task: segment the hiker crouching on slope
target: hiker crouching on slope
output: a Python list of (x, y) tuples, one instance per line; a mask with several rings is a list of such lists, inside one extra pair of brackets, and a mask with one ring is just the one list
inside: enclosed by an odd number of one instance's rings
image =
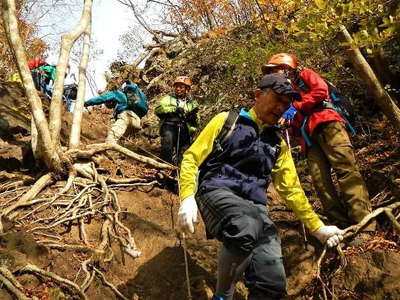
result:
[(279, 194), (314, 236), (331, 247), (337, 245), (343, 238), (343, 232), (335, 226), (325, 226), (311, 207), (301, 187), (290, 151), (275, 125), (294, 99), (298, 99), (300, 95), (292, 89), (290, 81), (283, 74), (274, 74), (263, 77), (255, 91), (255, 104), (249, 111), (242, 109), (231, 127), (232, 131), (224, 139), (219, 136), (228, 133), (226, 123), (233, 113), (222, 112), (213, 118), (183, 156), (180, 177), (180, 196), (182, 200), (178, 214), (178, 227), (187, 232), (194, 232), (193, 224), (196, 220), (198, 206), (206, 227), (208, 237), (217, 238), (222, 244), (219, 252), (217, 284), (214, 300), (232, 300), (236, 282), (244, 272), (246, 285), (249, 290), (249, 300), (280, 299), (286, 295), (286, 279), (282, 257), (280, 240), (276, 226), (268, 216), (266, 205), (267, 200), (266, 191), (271, 182)]
[(128, 82), (122, 90), (118, 89), (114, 89), (97, 97), (92, 98), (86, 101), (84, 105), (86, 107), (103, 104), (104, 103), (109, 108), (115, 108), (114, 116), (115, 120), (108, 133), (106, 140), (107, 143), (117, 143), (126, 131), (129, 126), (137, 130), (141, 128), (141, 118), (147, 114), (148, 108), (147, 98), (143, 91), (139, 88), (137, 84)]
[[(302, 147), (306, 153), (308, 164), (315, 188), (323, 206), (325, 212), (331, 221), (348, 224), (350, 219), (352, 223), (359, 223), (371, 210), (369, 195), (365, 183), (356, 165), (356, 161), (352, 145), (349, 136), (346, 131), (347, 120), (332, 106), (332, 100), (329, 94), (327, 83), (323, 78), (311, 69), (298, 70), (297, 58), (294, 54), (280, 53), (271, 57), (267, 64), (262, 67), (263, 74), (275, 73), (286, 73), (293, 83), (295, 89), (302, 95), (302, 100), (294, 103), (284, 116), (292, 126), (295, 134), (302, 137)], [(340, 189), (340, 197), (334, 186), (331, 169), (335, 171)], [(362, 230), (369, 233), (375, 230), (375, 221)]]
[(167, 95), (162, 97), (155, 108), (155, 113), (160, 119), (161, 153), (161, 158), (168, 162), (178, 164), (182, 153), (190, 146), (191, 140), (191, 135), (196, 131), (199, 121), (199, 117), (198, 113), (199, 107), (196, 101), (191, 99), (189, 94), (192, 84), (191, 78), (184, 76), (177, 76), (174, 81), (174, 95)]

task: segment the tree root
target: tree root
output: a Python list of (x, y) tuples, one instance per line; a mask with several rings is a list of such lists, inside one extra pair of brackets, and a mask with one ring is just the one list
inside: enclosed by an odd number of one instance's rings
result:
[[(86, 299), (85, 292), (90, 286), (96, 276), (120, 298), (127, 299), (117, 288), (106, 279), (100, 268), (100, 263), (111, 261), (114, 256), (113, 243), (118, 243), (121, 250), (121, 258), (124, 264), (127, 255), (133, 258), (139, 257), (141, 253), (137, 248), (135, 241), (129, 228), (121, 222), (120, 215), (123, 211), (120, 206), (118, 196), (112, 187), (129, 186), (153, 185), (158, 182), (136, 177), (119, 179), (115, 178), (107, 178), (98, 173), (93, 162), (70, 164), (68, 180), (61, 185), (55, 186), (59, 189), (51, 196), (36, 197), (39, 193), (54, 180), (53, 174), (49, 173), (43, 176), (22, 196), (14, 197), (20, 188), (15, 188), (11, 191), (6, 190), (7, 200), (2, 203), (3, 211), (2, 216), (12, 217), (11, 220), (24, 227), (25, 231), (33, 234), (38, 244), (61, 251), (69, 250), (86, 256), (80, 268), (85, 274), (82, 283), (78, 284), (30, 264), (21, 269), (21, 273), (30, 273), (49, 278), (59, 285), (65, 286), (72, 293), (77, 295), (82, 299)], [(105, 150), (112, 150), (120, 152), (130, 157), (158, 168), (164, 168), (167, 172), (175, 167), (146, 158), (118, 145), (99, 144), (89, 146), (85, 151), (75, 150), (70, 150), (70, 154), (80, 158), (84, 158)], [(10, 273), (4, 274), (0, 269), (0, 279), (18, 299), (31, 299), (24, 295), (24, 289)], [(99, 241), (94, 246), (93, 239), (89, 240), (86, 230), (86, 224), (93, 220), (102, 222)], [(71, 226), (77, 226), (82, 244), (76, 242), (70, 243), (63, 238), (64, 230), (70, 230)], [(80, 277), (77, 273), (75, 281)]]
[(19, 199), (16, 203), (9, 207), (5, 209), (4, 210), (0, 216), (0, 233), (4, 232), (3, 231), (3, 226), (1, 221), (1, 217), (3, 216), (7, 216), (11, 212), (21, 207), (27, 206), (31, 205), (30, 200), (31, 200), (41, 191), (48, 185), (53, 181), (52, 176), (53, 175), (49, 173), (45, 175), (44, 175), (40, 178), (37, 181), (27, 193)]
[(86, 212), (80, 215), (77, 215), (66, 218), (59, 220), (58, 221), (47, 226), (42, 226), (36, 227), (32, 229), (27, 230), (27, 232), (31, 232), (39, 230), (47, 230), (55, 227), (61, 224), (78, 219), (89, 215), (93, 215), (95, 213), (88, 211), (90, 212)]
[(83, 299), (87, 300), (87, 298), (78, 285), (71, 281), (61, 277), (51, 272), (46, 271), (37, 267), (37, 266), (31, 264), (27, 264), (24, 268), (21, 269), (22, 272), (34, 273), (43, 277), (47, 277), (52, 279), (53, 280), (57, 283), (61, 285), (67, 286), (67, 287), (78, 295), (79, 295), (81, 299)]
[(88, 266), (91, 261), (91, 258), (89, 258), (82, 263), (82, 269), (85, 273), (86, 275), (84, 280), (82, 284), (81, 285), (81, 289), (84, 293), (86, 290), (90, 285), (94, 278), (94, 271), (90, 272), (89, 273)]
[(111, 187), (125, 187), (142, 186), (148, 186), (153, 185), (159, 182), (157, 181), (150, 181), (152, 182), (148, 182), (144, 183), (145, 182), (137, 183), (127, 183), (113, 184), (109, 186)]
[(96, 144), (88, 145), (85, 150), (68, 150), (66, 155), (71, 155), (71, 157), (75, 158), (88, 158), (92, 157), (95, 153), (103, 152), (109, 150), (117, 151), (127, 156), (143, 163), (145, 163), (154, 167), (162, 169), (176, 169), (176, 167), (172, 166), (173, 165), (158, 162), (155, 160), (145, 156), (141, 155), (129, 150), (128, 149), (117, 144), (111, 144), (104, 143), (100, 144)]
[(61, 250), (74, 250), (82, 252), (89, 252), (89, 253), (94, 251), (94, 249), (84, 245), (79, 245), (61, 244), (55, 243), (51, 241), (46, 242), (44, 241), (38, 241), (39, 244), (42, 244), (47, 247), (50, 248)]
[(137, 177), (132, 177), (134, 178), (108, 178), (106, 179), (106, 183), (115, 184), (123, 184), (140, 183), (145, 183), (146, 181), (145, 179)]
[(119, 297), (124, 300), (130, 300), (127, 298), (120, 292), (118, 290), (114, 285), (107, 281), (103, 273), (99, 270), (97, 268), (93, 267), (93, 269), (100, 277), (105, 285), (112, 289), (115, 294)]
[(10, 182), (12, 183), (7, 183), (0, 185), (0, 195), (2, 195), (4, 193), (10, 192), (8, 191), (12, 188), (14, 188), (15, 189), (24, 185), (24, 181), (22, 180), (18, 180), (20, 181)]
[(373, 219), (377, 217), (380, 214), (384, 212), (388, 217), (389, 219), (393, 224), (395, 229), (397, 229), (400, 233), (400, 224), (396, 219), (393, 214), (393, 211), (398, 208), (400, 208), (400, 202), (396, 202), (392, 204), (385, 207), (380, 207), (364, 217), (359, 223), (351, 226), (345, 229), (344, 228), (345, 233), (344, 237), (346, 238), (352, 236), (356, 234), (363, 228)]
[(32, 299), (28, 297), (16, 286), (13, 283), (10, 279), (2, 274), (0, 274), (0, 280), (6, 287), (9, 291), (13, 293), (15, 297), (19, 300), (32, 300)]
[[(385, 213), (388, 218), (393, 224), (395, 229), (400, 232), (400, 225), (393, 213), (397, 208), (400, 208), (400, 202), (396, 202), (392, 204), (385, 207), (381, 207), (373, 211), (369, 214), (364, 217), (359, 223), (348, 227), (344, 231), (344, 238), (348, 238), (355, 235), (363, 228), (372, 220), (382, 213)], [(321, 284), (324, 299), (328, 300), (328, 292), (333, 299), (339, 299), (328, 287), (328, 286), (322, 278), (321, 275), (321, 270), (323, 261), (326, 256), (327, 252), (327, 245), (325, 245), (323, 250), (320, 256), (317, 261), (317, 266), (316, 277)], [(328, 280), (345, 268), (347, 261), (344, 254), (340, 244), (336, 248), (339, 256), (340, 262), (338, 269), (332, 274)]]
[(11, 271), (5, 266), (3, 265), (4, 266), (0, 266), (0, 281), (2, 281), (11, 292), (19, 299), (31, 299), (27, 297), (26, 297), (23, 292), (24, 288), (13, 275)]

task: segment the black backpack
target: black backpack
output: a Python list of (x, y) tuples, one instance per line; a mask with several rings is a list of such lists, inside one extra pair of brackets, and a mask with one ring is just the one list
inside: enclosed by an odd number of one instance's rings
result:
[[(344, 94), (334, 85), (330, 82), (325, 79), (324, 80), (328, 87), (328, 93), (332, 101), (330, 101), (327, 99), (323, 101), (313, 109), (316, 111), (323, 109), (331, 109), (337, 111), (342, 118), (345, 122), (346, 127), (353, 136), (356, 135), (356, 131), (351, 123), (355, 120), (355, 115), (354, 110), (350, 102), (348, 97)], [(306, 84), (300, 79), (296, 84), (303, 92), (308, 92), (309, 90)], [(307, 117), (304, 119), (305, 123), (308, 119)], [(305, 125), (304, 121), (302, 127)]]
[[(348, 97), (343, 93), (332, 83), (325, 79), (324, 80), (328, 87), (328, 94), (332, 101), (331, 104), (333, 105), (329, 105), (328, 100), (324, 100), (324, 102), (320, 105), (321, 107), (317, 106), (316, 109), (333, 109), (339, 113), (344, 120), (349, 122), (354, 121), (355, 116), (354, 115), (354, 110), (350, 102)], [(308, 92), (310, 90), (305, 83), (301, 79), (296, 85), (304, 92)]]
[(229, 111), (228, 116), (221, 130), (218, 135), (214, 141), (213, 149), (211, 154), (216, 154), (214, 153), (222, 152), (223, 150), (222, 144), (230, 137), (232, 133), (239, 115), (236, 111)]
[(336, 111), (345, 119), (345, 121), (353, 122), (355, 119), (354, 109), (353, 108), (348, 97), (338, 89), (335, 85), (330, 82), (326, 80), (325, 81), (328, 86), (328, 92)]
[(64, 92), (63, 94), (65, 98), (73, 100), (76, 100), (77, 96), (77, 84), (73, 83), (74, 84), (65, 85), (64, 88)]
[[(327, 100), (329, 99), (324, 100), (320, 103), (314, 107), (314, 111), (326, 109), (330, 109), (335, 111), (343, 118), (346, 127), (352, 136), (355, 136), (357, 133), (355, 129), (352, 125), (353, 120), (354, 122), (355, 116), (354, 111), (348, 97), (347, 97), (334, 85), (330, 82), (324, 79), (328, 87), (328, 92), (329, 96), (332, 101)], [(309, 116), (305, 116), (301, 126), (301, 133), (303, 137), (306, 142), (307, 146), (312, 146), (312, 142), (305, 129), (307, 123), (309, 119)], [(304, 92), (309, 92), (307, 85), (300, 79), (296, 85)]]

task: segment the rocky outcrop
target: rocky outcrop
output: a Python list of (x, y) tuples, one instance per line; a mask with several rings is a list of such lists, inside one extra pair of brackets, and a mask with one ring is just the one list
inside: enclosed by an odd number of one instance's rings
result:
[(0, 86), (0, 137), (9, 137), (15, 134), (19, 133), (25, 135), (29, 132), (30, 128), (30, 120), (29, 103), (26, 101), (21, 101), (22, 99), (26, 100), (24, 94), (22, 87), (17, 83), (5, 83)]

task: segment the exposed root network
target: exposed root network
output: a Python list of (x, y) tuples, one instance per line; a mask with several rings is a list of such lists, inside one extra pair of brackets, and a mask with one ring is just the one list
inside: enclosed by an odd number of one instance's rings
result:
[[(54, 174), (48, 173), (40, 177), (30, 189), (20, 185), (8, 186), (1, 193), (8, 199), (0, 204), (2, 209), (0, 227), (1, 232), (5, 232), (5, 223), (11, 223), (19, 229), (30, 233), (34, 236), (37, 243), (46, 247), (60, 251), (70, 250), (85, 256), (80, 268), (84, 277), (77, 275), (77, 283), (61, 277), (54, 273), (42, 269), (30, 263), (12, 272), (4, 265), (0, 267), (0, 280), (17, 299), (34, 299), (27, 296), (26, 289), (18, 282), (18, 275), (29, 273), (39, 277), (50, 279), (74, 297), (87, 300), (85, 293), (96, 276), (121, 299), (127, 299), (114, 285), (107, 280), (105, 275), (102, 271), (102, 263), (111, 262), (115, 256), (114, 249), (119, 249), (123, 264), (128, 256), (134, 259), (139, 257), (141, 253), (137, 247), (133, 236), (129, 228), (122, 223), (120, 219), (122, 212), (118, 196), (114, 189), (127, 186), (154, 185), (157, 181), (138, 177), (132, 178), (108, 178), (98, 173), (94, 162), (90, 159), (93, 155), (109, 150), (117, 151), (129, 157), (160, 169), (172, 170), (174, 167), (137, 154), (119, 145), (98, 144), (89, 146), (84, 150), (75, 150), (65, 153), (74, 161), (82, 160), (74, 163), (64, 186), (58, 186), (55, 194), (51, 195), (49, 189), (54, 190), (56, 181)], [(72, 244), (64, 240), (62, 233), (68, 232), (73, 227), (78, 227), (80, 243)], [(100, 223), (99, 241), (89, 240), (86, 227), (94, 222)]]

